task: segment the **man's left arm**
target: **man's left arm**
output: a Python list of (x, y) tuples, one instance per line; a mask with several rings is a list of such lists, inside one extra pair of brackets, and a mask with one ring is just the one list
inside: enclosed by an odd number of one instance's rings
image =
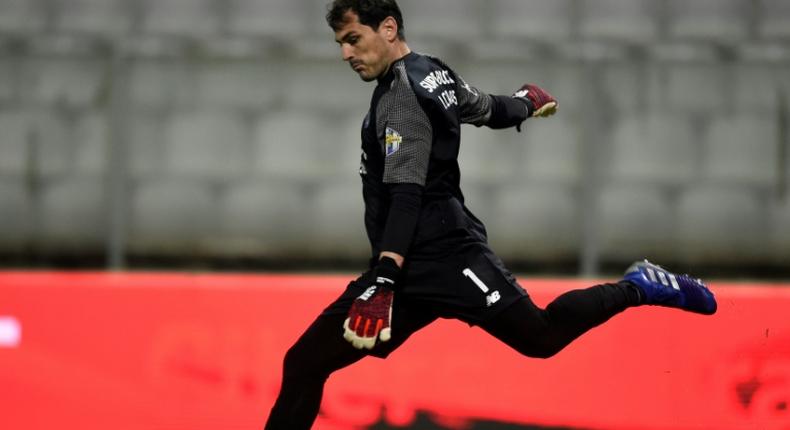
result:
[(528, 117), (547, 117), (556, 113), (558, 106), (557, 100), (546, 91), (534, 84), (525, 84), (511, 96), (490, 95), (470, 85), (459, 76), (459, 92), (458, 97), (462, 123), (469, 123), (479, 127), (484, 125), (494, 129), (517, 127), (520, 131), (520, 126)]

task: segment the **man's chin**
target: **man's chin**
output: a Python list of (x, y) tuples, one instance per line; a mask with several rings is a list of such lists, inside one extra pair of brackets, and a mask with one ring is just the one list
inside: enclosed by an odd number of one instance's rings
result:
[(358, 74), (361, 80), (362, 80), (365, 82), (370, 82), (375, 80), (377, 78), (364, 73), (358, 73)]

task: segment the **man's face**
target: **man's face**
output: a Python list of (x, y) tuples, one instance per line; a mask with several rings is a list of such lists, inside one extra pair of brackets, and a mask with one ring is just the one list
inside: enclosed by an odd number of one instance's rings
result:
[(386, 71), (389, 66), (389, 60), (387, 56), (388, 44), (385, 34), (386, 30), (382, 24), (377, 31), (366, 25), (361, 24), (356, 13), (350, 11), (345, 14), (345, 20), (341, 28), (335, 32), (335, 39), (341, 46), (342, 57), (362, 79), (367, 82), (374, 80)]

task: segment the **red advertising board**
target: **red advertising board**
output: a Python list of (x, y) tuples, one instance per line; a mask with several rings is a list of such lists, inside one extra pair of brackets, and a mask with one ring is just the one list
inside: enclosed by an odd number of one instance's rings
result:
[[(589, 333), (548, 361), (525, 358), (476, 329), (455, 321), (440, 320), (417, 334), (386, 360), (368, 358), (330, 377), (316, 429), (421, 428), (416, 422), (431, 422), (431, 428), (462, 429), (484, 428), (481, 423), (512, 423), (510, 428), (531, 425), (594, 429), (790, 429), (790, 289), (779, 285), (711, 283), (719, 301), (719, 312), (712, 318), (663, 308), (633, 308)], [(281, 362), (285, 351), (319, 311), (342, 291), (350, 276), (307, 276), (127, 273), (26, 273), (0, 272), (0, 429), (161, 430), (261, 429), (278, 390)], [(565, 290), (591, 285), (591, 281), (528, 279), (521, 280), (535, 301), (542, 306)]]

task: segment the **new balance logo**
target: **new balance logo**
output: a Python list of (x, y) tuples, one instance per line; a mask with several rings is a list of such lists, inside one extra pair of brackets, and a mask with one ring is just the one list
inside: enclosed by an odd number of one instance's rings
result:
[(488, 294), (486, 297), (486, 306), (489, 307), (498, 302), (502, 298), (499, 292), (495, 290), (489, 294), (487, 293), (490, 291), (486, 284), (469, 268), (463, 270), (462, 274), (470, 279), (484, 294)]
[(486, 303), (487, 307), (489, 307), (500, 300), (501, 296), (499, 292), (498, 291), (494, 291), (494, 292), (487, 296), (486, 299)]

